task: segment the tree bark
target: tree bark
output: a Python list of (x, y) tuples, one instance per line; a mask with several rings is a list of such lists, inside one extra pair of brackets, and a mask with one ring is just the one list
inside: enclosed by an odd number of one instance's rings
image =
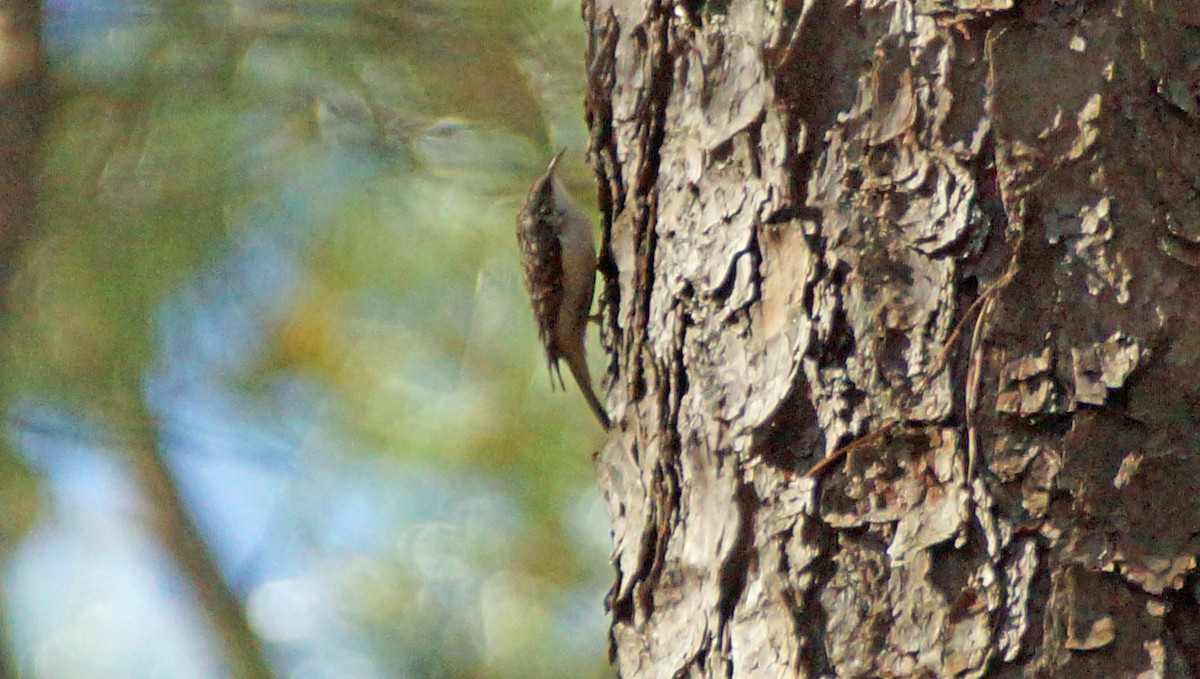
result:
[(616, 580), (610, 596), (612, 653), (623, 677), (1193, 676), (1200, 673), (1200, 614), (1195, 559), (1200, 550), (1200, 380), (1200, 109), (1200, 5), (1190, 0), (585, 0), (589, 36), (587, 108), (602, 216), (603, 323), (614, 428), (596, 466), (612, 518)]

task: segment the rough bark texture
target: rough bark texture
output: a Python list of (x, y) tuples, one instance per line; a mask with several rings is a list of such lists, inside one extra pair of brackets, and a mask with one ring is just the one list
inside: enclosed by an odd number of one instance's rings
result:
[(1192, 0), (587, 0), (590, 125), (603, 215), (604, 326), (614, 430), (596, 465), (613, 520), (616, 581), (610, 596), (613, 654), (624, 677), (731, 676), (1191, 676), (1200, 674), (1200, 609), (1195, 572), (1200, 543), (1200, 209), (1200, 4)]

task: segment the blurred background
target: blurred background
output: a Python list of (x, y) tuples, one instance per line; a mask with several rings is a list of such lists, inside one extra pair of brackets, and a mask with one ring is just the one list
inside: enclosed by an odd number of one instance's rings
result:
[(4, 674), (41, 679), (608, 677), (603, 594), (610, 582), (608, 519), (592, 480), (591, 455), (604, 436), (577, 392), (552, 393), (520, 280), (513, 218), (530, 183), (559, 148), (566, 147), (565, 180), (590, 211), (594, 203), (582, 110), (584, 28), (576, 0), (43, 0), (40, 31), (49, 69), (48, 106), (38, 162), (35, 228), (12, 268), (5, 311), (3, 385), (6, 447), (0, 454), (0, 548), (3, 559)]

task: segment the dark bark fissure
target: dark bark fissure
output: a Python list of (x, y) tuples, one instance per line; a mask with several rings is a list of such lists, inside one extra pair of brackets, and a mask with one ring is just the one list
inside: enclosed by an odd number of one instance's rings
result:
[(733, 615), (736, 606), (746, 584), (747, 574), (753, 560), (758, 559), (753, 544), (755, 510), (760, 502), (752, 487), (743, 483), (738, 486), (735, 507), (740, 517), (737, 536), (725, 560), (720, 566), (719, 580), (721, 588), (717, 609), (720, 614), (722, 628)]
[[(644, 349), (650, 316), (651, 292), (655, 283), (655, 261), (658, 235), (654, 227), (658, 219), (657, 196), (653, 189), (657, 181), (660, 148), (665, 131), (667, 103), (674, 83), (668, 23), (661, 18), (657, 20), (651, 19), (649, 27), (639, 27), (640, 36), (634, 36), (646, 50), (650, 46), (657, 51), (651, 56), (649, 80), (651, 86), (639, 116), (642, 156), (633, 178), (633, 191), (634, 195), (633, 236), (636, 249), (636, 310), (631, 327), (632, 332), (625, 355), (633, 358), (634, 362), (626, 367), (629, 374), (627, 380), (631, 387), (629, 397), (632, 402), (645, 396), (648, 381), (646, 362), (652, 359)], [(656, 29), (656, 35), (652, 41), (646, 33), (650, 29)]]
[(616, 53), (619, 36), (611, 11), (603, 20), (598, 19), (594, 2), (589, 1), (582, 4), (584, 20), (588, 28), (586, 55), (588, 86), (585, 99), (585, 116), (588, 127), (592, 132), (591, 146), (597, 178), (597, 199), (599, 212), (604, 221), (599, 252), (598, 267), (603, 287), (599, 302), (601, 308), (609, 311), (606, 327), (615, 329), (620, 300), (620, 287), (616, 284), (617, 268), (611, 250), (612, 216), (624, 210), (626, 199), (621, 165), (617, 162), (616, 143), (614, 138), (612, 102), (604, 90), (611, 90), (616, 77), (615, 69)]
[(1187, 578), (1182, 588), (1171, 593), (1168, 599), (1168, 609), (1164, 622), (1165, 627), (1176, 645), (1193, 676), (1200, 676), (1200, 604), (1197, 600), (1197, 593), (1200, 589), (1200, 576), (1193, 574)]
[(821, 430), (816, 424), (818, 415), (810, 402), (805, 383), (801, 381), (793, 386), (793, 390), (767, 422), (757, 431), (752, 448), (754, 457), (771, 466), (796, 473), (800, 473), (814, 462), (819, 450), (826, 449)]
[[(805, 540), (812, 544), (822, 545), (821, 556), (804, 571), (813, 577), (812, 585), (800, 592), (799, 602), (795, 589), (785, 589), (785, 600), (798, 637), (802, 641), (797, 659), (797, 669), (806, 669), (809, 676), (822, 676), (833, 669), (823, 641), (829, 622), (829, 615), (820, 602), (820, 594), (833, 580), (834, 566), (830, 555), (834, 537), (828, 526), (813, 526), (807, 530), (820, 536), (810, 536)], [(784, 567), (781, 572), (794, 572), (789, 568)]]

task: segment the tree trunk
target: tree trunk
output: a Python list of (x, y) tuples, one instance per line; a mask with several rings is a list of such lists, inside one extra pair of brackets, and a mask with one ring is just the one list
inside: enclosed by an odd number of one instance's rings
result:
[(1190, 0), (587, 0), (590, 127), (602, 215), (603, 327), (614, 429), (596, 464), (613, 522), (616, 578), (610, 597), (612, 650), (623, 677), (1193, 676), (1200, 673), (1200, 610), (1195, 572), (1200, 536), (1200, 304), (1200, 4)]

